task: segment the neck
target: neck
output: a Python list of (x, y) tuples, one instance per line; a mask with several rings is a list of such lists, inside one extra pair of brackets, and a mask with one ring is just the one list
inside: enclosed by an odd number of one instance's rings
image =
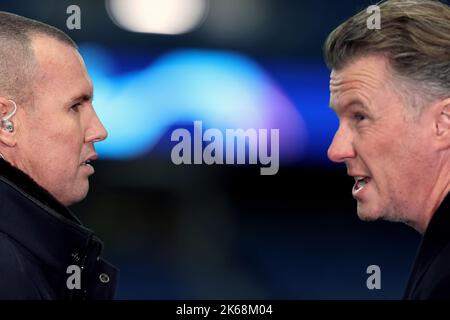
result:
[(434, 214), (437, 210), (450, 191), (450, 179), (447, 178), (447, 174), (444, 179), (443, 174), (440, 174), (431, 188), (431, 191), (426, 193), (422, 201), (423, 206), (416, 206), (421, 210), (416, 214), (417, 219), (413, 223), (409, 224), (420, 233), (423, 234), (425, 233), (432, 218)]

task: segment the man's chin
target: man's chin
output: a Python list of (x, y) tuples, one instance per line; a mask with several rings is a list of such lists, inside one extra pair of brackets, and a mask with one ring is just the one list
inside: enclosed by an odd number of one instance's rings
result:
[(405, 220), (401, 218), (401, 215), (399, 215), (400, 210), (389, 210), (385, 207), (381, 207), (371, 206), (367, 203), (361, 204), (363, 203), (358, 202), (357, 209), (357, 214), (359, 218), (363, 221), (371, 221), (382, 220), (392, 222), (400, 222), (409, 224)]
[(357, 206), (357, 212), (358, 218), (362, 220), (363, 221), (374, 221), (379, 219), (380, 217), (379, 211), (369, 207), (367, 204), (363, 204), (358, 201)]
[(74, 205), (79, 202), (80, 202), (86, 198), (87, 194), (86, 192), (86, 194), (78, 196), (75, 197), (75, 196), (69, 199), (68, 199), (61, 201), (62, 204), (67, 207)]
[(82, 188), (78, 189), (77, 191), (70, 194), (65, 195), (59, 199), (58, 199), (61, 203), (67, 207), (71, 206), (85, 199), (88, 193), (89, 189), (89, 184), (88, 184)]

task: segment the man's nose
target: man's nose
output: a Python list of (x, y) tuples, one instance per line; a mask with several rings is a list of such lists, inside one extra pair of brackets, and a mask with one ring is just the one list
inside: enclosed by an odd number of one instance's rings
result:
[(356, 154), (353, 146), (351, 134), (343, 129), (339, 128), (335, 135), (331, 144), (328, 149), (327, 155), (330, 160), (334, 162), (343, 162), (349, 158), (354, 158)]
[(108, 134), (107, 130), (105, 128), (98, 117), (95, 111), (93, 109), (93, 113), (91, 118), (90, 125), (86, 133), (85, 143), (86, 142), (96, 142), (105, 140), (107, 138)]

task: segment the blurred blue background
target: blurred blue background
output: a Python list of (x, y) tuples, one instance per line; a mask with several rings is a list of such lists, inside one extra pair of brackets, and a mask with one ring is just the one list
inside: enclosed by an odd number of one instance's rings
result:
[[(1, 1), (0, 9), (46, 22), (67, 32), (79, 45), (95, 87), (95, 107), (109, 132), (109, 139), (96, 145), (101, 159), (96, 162), (96, 174), (91, 180), (91, 191), (87, 199), (73, 208), (88, 227), (93, 228), (105, 242), (105, 256), (122, 270), (117, 297), (121, 299), (270, 299), (400, 299), (420, 239), (418, 234), (403, 225), (382, 222), (366, 223), (358, 220), (354, 201), (351, 196), (352, 179), (347, 178), (344, 165), (331, 164), (325, 154), (339, 122), (328, 106), (328, 71), (322, 59), (322, 47), (326, 37), (340, 22), (373, 3), (369, 1), (283, 0), (195, 0), (70, 1), (42, 0), (38, 2), (24, 1)], [(174, 165), (171, 160), (171, 132), (177, 128), (192, 129), (195, 120), (203, 121), (203, 128), (280, 129), (280, 170), (275, 176), (259, 176), (259, 165)], [(366, 268), (372, 264), (380, 265), (382, 273), (382, 290), (368, 290)], [(68, 5), (78, 5), (81, 11), (81, 29), (69, 30), (66, 25)]]

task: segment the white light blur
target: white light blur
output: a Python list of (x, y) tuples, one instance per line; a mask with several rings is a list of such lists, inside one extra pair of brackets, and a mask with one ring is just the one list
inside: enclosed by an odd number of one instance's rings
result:
[(109, 15), (115, 24), (122, 28), (133, 32), (163, 34), (173, 35), (185, 33), (191, 31), (200, 25), (203, 21), (207, 11), (207, 0), (106, 0), (106, 7)]

